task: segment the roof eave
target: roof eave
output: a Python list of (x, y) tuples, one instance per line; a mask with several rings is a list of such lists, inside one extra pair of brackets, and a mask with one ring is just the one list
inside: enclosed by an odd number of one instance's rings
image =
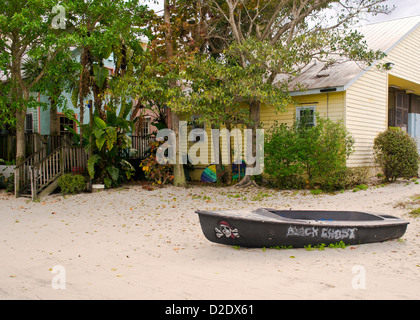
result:
[(345, 91), (345, 87), (343, 86), (338, 86), (336, 87), (332, 87), (322, 88), (312, 89), (304, 91), (293, 91), (288, 94), (293, 97), (309, 95), (313, 95), (326, 93), (330, 93), (341, 92)]

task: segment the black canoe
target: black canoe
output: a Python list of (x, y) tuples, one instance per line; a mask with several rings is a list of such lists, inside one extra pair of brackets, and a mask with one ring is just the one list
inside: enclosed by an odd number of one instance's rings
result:
[(240, 210), (197, 211), (202, 229), (205, 236), (209, 241), (221, 244), (253, 248), (287, 247), (302, 248), (309, 245), (313, 246), (334, 244), (342, 241), (348, 245), (352, 245), (381, 242), (402, 237), (405, 233), (409, 223), (393, 216), (371, 214), (362, 212), (342, 211), (282, 211), (270, 209), (260, 209), (252, 211)]

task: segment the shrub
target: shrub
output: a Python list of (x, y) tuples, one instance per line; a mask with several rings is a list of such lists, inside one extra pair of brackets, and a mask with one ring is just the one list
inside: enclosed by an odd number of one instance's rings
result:
[(318, 118), (316, 127), (310, 128), (311, 132), (307, 134), (311, 137), (311, 152), (308, 156), (308, 167), (310, 167), (311, 172), (308, 172), (313, 183), (317, 183), (325, 190), (331, 191), (336, 188), (329, 188), (331, 178), (338, 175), (345, 176), (345, 174), (350, 172), (347, 168), (347, 160), (353, 151), (354, 140), (344, 125), (341, 121), (335, 122), (328, 119)]
[(416, 144), (410, 136), (400, 128), (395, 128), (391, 127), (386, 131), (379, 134), (374, 142), (374, 149), (375, 161), (378, 166), (380, 166), (387, 181), (394, 181), (398, 178), (408, 178), (417, 177), (419, 168), (419, 156)]
[(342, 122), (334, 122), (328, 119), (317, 117), (317, 125), (312, 127), (296, 122), (293, 127), (289, 127), (284, 124), (275, 123), (269, 130), (265, 143), (265, 172), (271, 179), (274, 186), (282, 188), (297, 188), (318, 186), (327, 191), (343, 189), (343, 185), (354, 185), (347, 180), (353, 179), (354, 172), (346, 166), (347, 159), (353, 151), (354, 141)]
[(302, 147), (299, 141), (298, 131), (283, 124), (278, 125), (277, 121), (269, 130), (268, 135), (265, 136), (265, 144), (264, 148), (265, 160), (265, 172), (269, 177), (274, 186), (287, 189), (301, 188), (304, 184), (304, 180), (302, 177), (305, 171), (305, 167), (301, 159), (301, 153)]
[(321, 186), (324, 190), (329, 191), (341, 190), (345, 190), (353, 188), (359, 185), (367, 184), (369, 180), (369, 173), (367, 168), (353, 168), (345, 167), (325, 177)]
[(10, 178), (5, 179), (5, 187), (7, 192), (14, 192), (15, 185), (14, 184), (14, 173), (13, 173), (8, 177)]
[(7, 179), (1, 172), (0, 175), (0, 189), (6, 189), (7, 192), (14, 192), (14, 176), (13, 172)]
[(59, 186), (63, 194), (75, 194), (79, 192), (84, 191), (86, 188), (86, 183), (85, 178), (81, 175), (65, 174), (58, 179)]

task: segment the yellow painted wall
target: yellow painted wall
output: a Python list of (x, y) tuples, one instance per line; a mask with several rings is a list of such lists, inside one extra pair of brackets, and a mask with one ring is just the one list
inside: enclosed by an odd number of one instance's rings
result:
[(386, 72), (379, 71), (373, 67), (372, 71), (368, 71), (347, 90), (346, 95), (346, 125), (352, 134), (355, 140), (355, 152), (350, 158), (348, 162), (349, 166), (374, 166), (374, 161), (373, 150), (374, 140), (379, 133), (385, 131), (388, 126), (388, 76)]
[(395, 64), (389, 74), (415, 83), (420, 84), (420, 27), (408, 35), (405, 39), (389, 52), (387, 57), (384, 59), (388, 62), (391, 62)]
[(343, 120), (344, 122), (344, 112), (345, 92), (333, 92), (331, 93), (325, 93), (312, 95), (298, 96), (293, 98), (293, 103), (288, 106), (283, 112), (275, 110), (272, 106), (264, 105), (261, 108), (261, 121), (263, 124), (264, 128), (268, 128), (276, 121), (280, 123), (284, 123), (288, 125), (292, 125), (294, 121), (296, 113), (296, 107), (311, 106), (316, 106), (316, 112), (322, 117), (327, 117), (334, 121)]

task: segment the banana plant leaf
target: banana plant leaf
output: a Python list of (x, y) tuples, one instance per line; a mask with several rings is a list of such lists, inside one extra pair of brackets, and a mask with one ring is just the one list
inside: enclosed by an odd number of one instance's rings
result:
[(93, 69), (94, 77), (96, 85), (100, 88), (103, 88), (105, 82), (109, 75), (109, 69), (105, 67), (101, 67), (97, 64), (95, 64), (94, 66), (93, 64)]

